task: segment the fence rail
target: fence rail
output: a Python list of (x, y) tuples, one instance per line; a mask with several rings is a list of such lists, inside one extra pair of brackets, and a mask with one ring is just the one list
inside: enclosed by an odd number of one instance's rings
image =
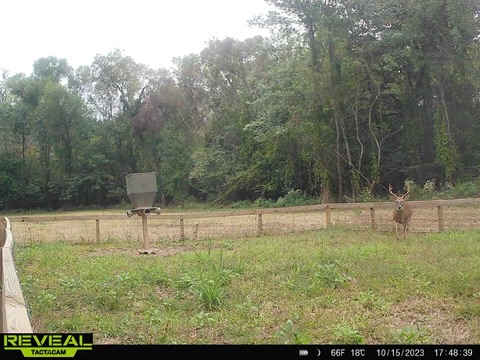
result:
[(14, 244), (13, 237), (10, 227), (10, 223), (9, 219), (4, 217), (1, 222), (0, 236), (1, 254), (0, 260), (2, 271), (0, 275), (1, 279), (1, 307), (2, 333), (32, 333), (32, 328), (29, 317), (25, 300), (21, 288), (14, 263), (13, 248)]

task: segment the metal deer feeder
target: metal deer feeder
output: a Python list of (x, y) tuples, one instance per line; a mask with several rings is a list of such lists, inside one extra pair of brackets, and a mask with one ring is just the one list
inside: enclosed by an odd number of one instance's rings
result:
[(160, 214), (161, 210), (159, 207), (154, 207), (153, 204), (157, 191), (156, 174), (155, 172), (150, 172), (148, 173), (134, 173), (126, 175), (127, 194), (134, 207), (134, 208), (127, 211), (127, 216), (130, 217), (136, 214), (142, 217), (143, 232), (144, 240), (144, 247), (147, 248), (149, 244), (147, 221), (147, 215), (152, 214)]

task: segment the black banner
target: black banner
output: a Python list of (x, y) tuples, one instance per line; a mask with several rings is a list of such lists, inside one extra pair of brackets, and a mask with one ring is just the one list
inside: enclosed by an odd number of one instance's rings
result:
[[(103, 359), (112, 357), (141, 359), (154, 357), (159, 359), (189, 357), (227, 358), (232, 357), (240, 358), (251, 357), (261, 357), (275, 359), (386, 359), (410, 359), (414, 358), (437, 359), (480, 359), (480, 345), (97, 345), (93, 344), (92, 349), (79, 349), (74, 355), (73, 359)], [(24, 354), (18, 350), (6, 350), (2, 346), (0, 353), (0, 359), (25, 359)], [(38, 357), (65, 358), (73, 357), (63, 357), (59, 354), (44, 353), (37, 353)]]

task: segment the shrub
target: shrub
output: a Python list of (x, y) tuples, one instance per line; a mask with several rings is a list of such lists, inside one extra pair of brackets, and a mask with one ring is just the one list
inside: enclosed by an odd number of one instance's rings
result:
[(272, 200), (261, 197), (262, 198), (258, 198), (255, 202), (255, 207), (262, 208), (272, 208), (276, 206), (275, 202)]
[(277, 201), (277, 206), (280, 207), (285, 207), (301, 205), (306, 203), (308, 199), (308, 196), (301, 191), (303, 190), (298, 189), (296, 190), (290, 190), (284, 197), (280, 197)]

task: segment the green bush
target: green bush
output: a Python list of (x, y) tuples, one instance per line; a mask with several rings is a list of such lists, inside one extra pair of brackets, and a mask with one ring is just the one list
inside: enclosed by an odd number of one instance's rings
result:
[(461, 198), (467, 198), (476, 197), (480, 196), (480, 186), (478, 178), (477, 181), (468, 181), (464, 183), (460, 184), (456, 186), (450, 190), (449, 191), (454, 197)]
[(240, 200), (242, 201), (237, 201), (233, 203), (232, 202), (231, 208), (236, 209), (247, 209), (252, 207), (252, 202), (247, 200)]
[(291, 190), (283, 197), (281, 197), (276, 201), (277, 207), (286, 207), (302, 205), (306, 203), (309, 199), (307, 195), (302, 192), (302, 190), (298, 189), (296, 190)]
[(276, 206), (276, 202), (270, 199), (266, 199), (262, 197), (263, 198), (258, 198), (255, 202), (255, 207), (262, 208), (272, 208)]
[(366, 186), (358, 196), (357, 201), (361, 203), (369, 202), (373, 202), (375, 200), (371, 190), (367, 187)]

